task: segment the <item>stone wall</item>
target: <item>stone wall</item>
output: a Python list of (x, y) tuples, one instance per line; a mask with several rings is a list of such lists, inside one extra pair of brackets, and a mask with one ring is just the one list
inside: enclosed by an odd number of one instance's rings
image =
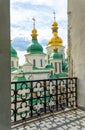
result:
[(10, 97), (11, 97), (10, 93), (11, 89), (10, 74), (10, 18), (9, 20), (10, 11), (9, 13), (10, 7), (10, 1), (8, 0), (0, 0), (0, 130), (11, 130), (10, 111), (10, 106), (11, 108), (10, 101)]
[(68, 53), (70, 54), (68, 54), (69, 60), (69, 76), (73, 76), (78, 77), (78, 106), (83, 107), (85, 108), (85, 0), (68, 0), (68, 45), (69, 49)]

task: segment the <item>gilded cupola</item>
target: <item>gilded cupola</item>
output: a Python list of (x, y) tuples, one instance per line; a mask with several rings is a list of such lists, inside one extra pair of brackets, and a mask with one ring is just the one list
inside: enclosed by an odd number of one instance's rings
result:
[(37, 31), (35, 27), (35, 18), (31, 19), (33, 20), (33, 27), (31, 37), (32, 35), (32, 39), (37, 39), (37, 34), (38, 36)]
[(54, 13), (54, 22), (52, 24), (52, 29), (51, 27), (52, 31), (52, 37), (48, 42), (48, 46), (62, 46), (63, 44), (61, 43), (63, 43), (62, 39), (58, 36), (58, 23), (56, 22), (55, 11)]

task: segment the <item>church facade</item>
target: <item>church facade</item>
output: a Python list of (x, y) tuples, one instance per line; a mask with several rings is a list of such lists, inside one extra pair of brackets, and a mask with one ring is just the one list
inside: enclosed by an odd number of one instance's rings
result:
[(33, 28), (31, 34), (32, 39), (30, 44), (27, 49), (27, 54), (25, 54), (25, 61), (24, 65), (23, 65), (19, 67), (19, 58), (18, 58), (16, 50), (11, 46), (11, 80), (13, 81), (30, 80), (48, 79), (59, 78), (63, 77), (67, 77), (68, 75), (68, 59), (65, 59), (65, 47), (63, 46), (63, 42), (61, 38), (58, 35), (58, 24), (55, 19), (55, 13), (54, 15), (54, 20), (52, 24), (52, 36), (48, 42), (47, 45), (46, 49), (46, 53), (44, 53), (43, 48), (43, 46), (38, 42), (37, 33), (37, 29), (35, 27), (35, 19), (33, 19)]

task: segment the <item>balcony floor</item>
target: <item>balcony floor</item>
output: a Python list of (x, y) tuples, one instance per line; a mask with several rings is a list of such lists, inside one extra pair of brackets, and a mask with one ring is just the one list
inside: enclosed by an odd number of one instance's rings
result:
[(85, 111), (84, 111), (77, 109), (78, 110), (74, 110), (66, 112), (66, 111), (62, 113), (58, 114), (54, 114), (54, 117), (52, 113), (51, 116), (47, 117), (46, 118), (35, 121), (34, 121), (31, 123), (26, 124), (26, 126), (24, 127), (16, 128), (11, 130), (85, 130)]

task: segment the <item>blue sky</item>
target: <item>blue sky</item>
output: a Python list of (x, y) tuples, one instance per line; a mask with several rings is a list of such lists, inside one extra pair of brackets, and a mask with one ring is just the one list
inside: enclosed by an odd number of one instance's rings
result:
[(30, 43), (31, 39), (31, 36), (30, 36), (33, 25), (32, 18), (35, 17), (36, 21), (36, 28), (38, 32), (38, 39), (39, 43), (43, 45), (44, 49), (46, 47), (47, 43), (47, 42), (51, 37), (52, 35), (51, 30), (51, 26), (54, 19), (53, 18), (53, 11), (57, 12), (56, 13), (56, 21), (58, 22), (59, 28), (59, 35), (63, 40), (63, 44), (66, 48), (67, 46), (67, 0), (11, 0), (10, 13), (11, 11), (11, 34), (12, 44), (14, 48), (18, 51), (18, 55), (22, 57), (26, 52), (26, 49)]

